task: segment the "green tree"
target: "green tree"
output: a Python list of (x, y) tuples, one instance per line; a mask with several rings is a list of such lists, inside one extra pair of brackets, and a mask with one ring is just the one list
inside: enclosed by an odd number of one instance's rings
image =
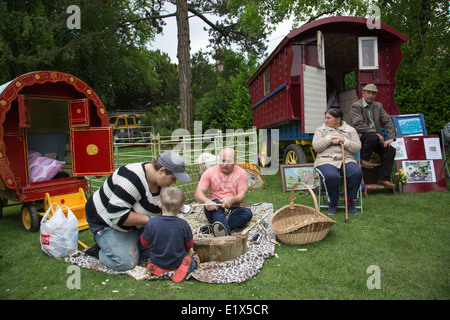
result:
[(229, 0), (227, 5), (231, 13), (240, 16), (239, 23), (241, 28), (250, 30), (252, 33), (259, 34), (261, 28), (265, 30), (266, 34), (271, 32), (275, 29), (277, 24), (284, 21), (289, 18), (293, 18), (297, 27), (300, 22), (310, 22), (320, 18), (330, 16), (347, 15), (364, 16), (371, 1), (361, 0), (331, 0), (327, 1), (305, 0)]
[[(189, 18), (200, 18), (209, 29), (211, 45), (214, 50), (236, 43), (243, 50), (250, 52), (262, 52), (267, 31), (256, 24), (251, 28), (239, 22), (241, 14), (238, 10), (231, 15), (227, 0), (206, 1), (202, 0), (160, 0), (156, 1), (134, 0), (79, 0), (77, 4), (81, 10), (81, 29), (69, 29), (65, 24), (70, 15), (65, 11), (73, 2), (69, 0), (38, 0), (30, 1), (8, 0), (0, 3), (0, 19), (2, 23), (0, 27), (0, 68), (5, 71), (0, 76), (3, 83), (21, 74), (38, 69), (52, 69), (76, 75), (91, 85), (109, 109), (124, 108), (146, 108), (151, 97), (160, 97), (147, 92), (147, 87), (151, 91), (165, 88), (157, 85), (160, 81), (151, 64), (146, 62), (149, 56), (145, 46), (149, 39), (163, 30), (165, 17), (177, 17), (178, 33), (179, 108), (181, 125), (188, 129), (193, 121), (193, 104), (190, 59)], [(211, 14), (219, 18), (217, 22), (210, 21), (205, 14)], [(167, 13), (165, 7), (171, 3), (175, 9), (172, 13)], [(177, 102), (165, 101), (170, 104)]]
[[(81, 11), (81, 29), (68, 29), (66, 22), (70, 15), (65, 11), (74, 1), (64, 0), (53, 1), (47, 0), (37, 0), (29, 1), (9, 0), (0, 2), (0, 71), (0, 81), (4, 83), (24, 73), (36, 70), (48, 69), (70, 73), (80, 78), (94, 88), (108, 109), (123, 108), (124, 105), (136, 108), (145, 108), (146, 102), (139, 103), (138, 97), (144, 92), (154, 90), (157, 75), (149, 62), (150, 57), (145, 45), (154, 35), (159, 26), (156, 20), (146, 24), (131, 25), (120, 21), (139, 18), (135, 3), (124, 0), (117, 1), (109, 0), (83, 0), (77, 1)], [(128, 103), (123, 103), (122, 96), (126, 96)]]
[(382, 9), (382, 21), (408, 36), (410, 40), (402, 46), (403, 55), (402, 60), (396, 75), (397, 84), (395, 98), (401, 112), (405, 114), (412, 113), (424, 113), (428, 134), (440, 134), (440, 130), (450, 119), (450, 111), (448, 107), (450, 103), (448, 84), (450, 80), (450, 65), (449, 52), (450, 48), (449, 25), (449, 1), (416, 0), (408, 1), (395, 1), (383, 0), (378, 2)]
[[(141, 0), (134, 2), (142, 13), (142, 17), (122, 21), (122, 24), (140, 24), (147, 21), (154, 21), (158, 22), (167, 17), (176, 17), (177, 25), (177, 39), (178, 45), (177, 52), (178, 60), (179, 82), (180, 123), (183, 128), (189, 129), (193, 123), (193, 102), (192, 77), (190, 55), (190, 45), (189, 22), (189, 18), (198, 18), (202, 20), (209, 29), (210, 40), (212, 48), (216, 50), (219, 48), (228, 48), (233, 44), (237, 44), (241, 50), (248, 52), (261, 52), (265, 49), (264, 40), (267, 35), (266, 29), (256, 24), (253, 28), (249, 29), (246, 24), (240, 24), (241, 14), (239, 10), (231, 13), (228, 4), (228, 0), (214, 0), (209, 1), (199, 0), (162, 0), (149, 2)], [(166, 5), (173, 4), (175, 12), (165, 14)], [(207, 18), (206, 14), (211, 14), (219, 19), (214, 23)]]
[(216, 70), (216, 66), (209, 61), (207, 54), (201, 50), (193, 54), (191, 61), (191, 66), (193, 82), (193, 90), (194, 104), (206, 93), (214, 90), (217, 84)]
[(172, 105), (162, 105), (153, 108), (151, 112), (148, 112), (143, 120), (143, 126), (154, 126), (154, 132), (158, 133), (162, 136), (170, 136), (175, 129), (180, 128), (180, 120), (178, 115), (179, 113), (179, 107)]
[[(143, 50), (136, 52), (135, 56), (129, 53), (123, 56), (123, 63), (130, 65), (125, 70), (128, 74), (129, 79), (136, 79), (136, 81), (132, 81), (115, 88), (116, 97), (115, 102), (117, 108), (128, 110), (152, 110), (154, 107), (168, 105), (178, 105), (178, 79), (177, 66), (171, 62), (169, 56), (165, 53), (161, 53), (160, 50), (152, 51)], [(136, 64), (147, 64), (146, 68), (142, 70), (136, 67)], [(138, 79), (146, 79), (146, 81), (141, 81)]]
[[(195, 119), (203, 122), (203, 128), (208, 128), (221, 129), (224, 133), (226, 129), (246, 129), (251, 128), (252, 124), (251, 102), (248, 90), (244, 85), (256, 69), (256, 57), (251, 55), (247, 59), (243, 53), (236, 53), (230, 50), (224, 50), (214, 55), (219, 64), (215, 66), (216, 70), (214, 74), (215, 76), (215, 85), (213, 89), (203, 94), (197, 101), (195, 105)], [(193, 70), (197, 69), (193, 66)]]

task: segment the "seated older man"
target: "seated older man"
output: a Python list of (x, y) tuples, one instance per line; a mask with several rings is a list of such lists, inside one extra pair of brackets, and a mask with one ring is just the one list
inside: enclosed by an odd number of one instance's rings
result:
[[(390, 145), (395, 139), (395, 129), (391, 118), (383, 108), (382, 104), (374, 101), (378, 92), (377, 87), (373, 84), (368, 84), (363, 89), (363, 97), (359, 100), (353, 103), (351, 107), (351, 125), (355, 128), (359, 135), (362, 145), (360, 155), (362, 165), (368, 168), (373, 168), (375, 164), (371, 161), (372, 151), (380, 155), (381, 163), (378, 172), (378, 178), (377, 183), (383, 185), (388, 188), (395, 188), (395, 184), (392, 183), (390, 178), (394, 162), (396, 152), (395, 148)], [(387, 139), (385, 140), (382, 133), (381, 126), (383, 126), (387, 132)]]

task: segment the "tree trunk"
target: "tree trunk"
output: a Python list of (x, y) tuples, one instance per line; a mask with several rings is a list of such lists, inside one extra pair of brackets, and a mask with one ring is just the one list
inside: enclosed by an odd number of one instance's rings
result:
[(241, 255), (245, 253), (247, 248), (247, 234), (239, 234), (232, 236), (226, 236), (214, 238), (194, 239), (193, 248), (195, 252), (199, 255), (201, 262), (214, 261), (227, 261), (232, 260)]
[(190, 62), (190, 38), (188, 16), (188, 9), (187, 0), (176, 0), (177, 6), (176, 15), (178, 35), (178, 43), (177, 54), (179, 65), (179, 79), (180, 101), (180, 121), (182, 127), (190, 131), (193, 120), (193, 105), (192, 82), (192, 78)]

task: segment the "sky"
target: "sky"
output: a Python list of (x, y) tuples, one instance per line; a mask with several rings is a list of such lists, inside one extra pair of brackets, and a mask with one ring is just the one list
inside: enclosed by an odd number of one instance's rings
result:
[[(163, 34), (156, 35), (155, 41), (150, 43), (149, 49), (154, 50), (158, 49), (168, 54), (172, 62), (178, 64), (177, 53), (177, 32), (176, 17), (165, 18), (166, 25), (163, 30)], [(207, 45), (209, 44), (208, 38), (209, 40), (208, 32), (203, 30), (204, 27), (209, 27), (200, 19), (196, 17), (189, 19), (190, 27), (191, 49), (191, 56), (202, 49), (204, 52), (208, 51)], [(287, 21), (277, 26), (276, 30), (269, 36), (267, 45), (268, 45), (267, 53), (271, 53), (289, 32), (292, 27), (292, 21)], [(213, 21), (215, 21), (211, 15), (205, 15)]]

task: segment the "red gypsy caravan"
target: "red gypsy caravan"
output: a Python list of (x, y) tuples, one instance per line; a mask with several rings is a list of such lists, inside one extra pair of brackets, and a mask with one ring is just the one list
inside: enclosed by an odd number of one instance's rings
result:
[(38, 71), (22, 75), (0, 87), (0, 218), (4, 206), (8, 206), (8, 200), (21, 203), (22, 222), (27, 231), (39, 231), (39, 217), (55, 202), (70, 207), (79, 221), (78, 226), (80, 230), (88, 228), (84, 213), (84, 205), (86, 201), (84, 193), (88, 188), (86, 176), (93, 175), (98, 176), (107, 175), (113, 172), (112, 132), (106, 110), (96, 93), (84, 82), (72, 75), (54, 71)]
[[(306, 163), (305, 147), (311, 147), (314, 132), (323, 122), (325, 111), (331, 107), (340, 107), (344, 114), (344, 120), (348, 121), (351, 104), (362, 97), (362, 88), (369, 83), (375, 83), (378, 89), (377, 101), (381, 102), (389, 115), (401, 114), (395, 102), (394, 92), (396, 86), (395, 75), (402, 57), (401, 45), (409, 38), (384, 23), (373, 25), (373, 21), (359, 17), (346, 17), (336, 16), (313, 21), (291, 31), (279, 44), (246, 84), (249, 89), (252, 105), (253, 125), (259, 129), (275, 129), (279, 131), (279, 137), (273, 138), (269, 136), (262, 142), (260, 159), (263, 166), (270, 161), (271, 145), (282, 148), (284, 164)], [(275, 141), (269, 143), (270, 138)]]

